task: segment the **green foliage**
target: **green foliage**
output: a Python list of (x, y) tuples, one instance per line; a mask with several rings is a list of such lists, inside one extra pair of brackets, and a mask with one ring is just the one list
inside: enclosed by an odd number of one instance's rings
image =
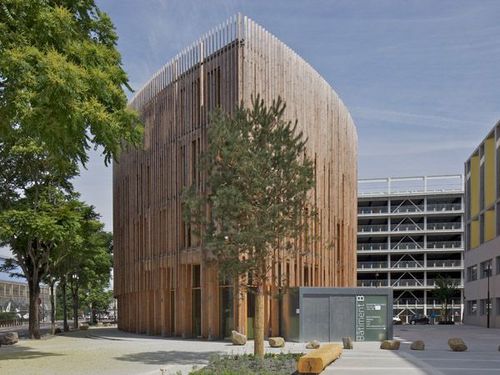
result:
[(438, 276), (436, 280), (436, 287), (433, 292), (433, 295), (441, 302), (443, 311), (442, 318), (443, 321), (449, 321), (449, 304), (451, 300), (456, 294), (458, 290), (458, 283), (450, 277), (446, 277)]
[[(270, 256), (295, 254), (300, 251), (306, 252), (308, 248), (299, 248), (292, 243), (307, 228), (308, 220), (313, 214), (313, 210), (307, 208), (307, 194), (314, 185), (313, 163), (305, 154), (306, 141), (302, 133), (297, 131), (297, 124), (283, 120), (286, 105), (278, 98), (268, 108), (258, 96), (249, 108), (239, 107), (234, 116), (218, 111), (213, 114), (208, 136), (208, 150), (203, 157), (208, 171), (208, 194), (202, 195), (193, 188), (186, 192), (184, 198), (186, 218), (194, 228), (202, 228), (204, 246), (216, 259), (222, 272), (231, 277), (251, 274), (250, 284), (262, 285), (267, 279)], [(206, 207), (210, 208), (207, 222)]]
[(28, 279), (35, 273), (38, 279), (48, 273), (49, 259), (57, 247), (61, 247), (64, 243), (67, 247), (78, 244), (79, 218), (80, 214), (77, 209), (79, 204), (76, 200), (71, 184), (67, 181), (77, 173), (77, 168), (71, 163), (66, 160), (59, 160), (48, 153), (43, 146), (32, 139), (22, 137), (18, 139), (11, 138), (0, 141), (0, 165), (4, 166), (0, 172), (0, 180), (9, 182), (0, 187), (0, 244), (9, 245), (13, 252), (17, 262)]
[(79, 213), (76, 209), (76, 204), (74, 200), (69, 199), (59, 191), (52, 189), (48, 189), (40, 192), (36, 207), (31, 206), (26, 199), (22, 199), (16, 207), (0, 212), (0, 240), (9, 245), (13, 252), (18, 264), (28, 278), (35, 273), (40, 278), (49, 272), (50, 258), (57, 247), (66, 244), (77, 244), (79, 240), (77, 233), (79, 229)]
[(128, 108), (124, 87), (129, 89), (127, 76), (122, 67), (121, 57), (116, 48), (117, 36), (110, 18), (98, 9), (94, 0), (5, 0), (0, 3), (0, 166), (0, 245), (8, 245), (13, 251), (15, 263), (20, 266), (30, 286), (30, 323), (30, 337), (38, 336), (33, 330), (38, 324), (35, 303), (41, 279), (52, 286), (59, 280), (70, 285), (77, 294), (80, 289), (90, 295), (90, 290), (104, 291), (107, 286), (111, 264), (110, 235), (105, 232), (94, 209), (78, 201), (78, 196), (73, 190), (71, 181), (78, 173), (79, 163), (85, 164), (90, 147), (102, 147), (106, 165), (125, 147), (139, 145), (142, 135), (142, 126), (135, 111)]
[(108, 15), (98, 9), (93, 0), (3, 0), (0, 5), (0, 139), (29, 136), (57, 158), (86, 163), (87, 152), (92, 145), (103, 147), (106, 164), (119, 153), (125, 143), (137, 145), (141, 139), (142, 129), (136, 113), (126, 107), (127, 101), (123, 88), (128, 86), (128, 77), (122, 68), (121, 57), (116, 48), (117, 36)]
[(3, 321), (14, 320), (17, 318), (16, 313), (17, 312), (0, 312), (0, 322)]
[(87, 288), (89, 289), (83, 291), (80, 295), (81, 306), (83, 307), (86, 312), (90, 312), (94, 309), (97, 313), (101, 313), (108, 312), (108, 309), (112, 302), (113, 298), (113, 290), (107, 290), (101, 285), (92, 285), (92, 288)]
[(251, 375), (255, 374), (266, 375), (290, 375), (296, 372), (296, 364), (298, 360), (303, 354), (283, 353), (279, 354), (266, 354), (263, 361), (252, 355), (235, 355), (219, 356), (212, 358), (209, 364), (205, 367), (199, 370), (194, 370), (189, 374), (198, 375)]

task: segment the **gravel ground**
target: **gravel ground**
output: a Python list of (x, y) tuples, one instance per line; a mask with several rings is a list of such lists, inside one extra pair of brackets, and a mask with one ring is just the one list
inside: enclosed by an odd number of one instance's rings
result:
[[(119, 331), (115, 328), (91, 328), (87, 331), (76, 331), (53, 337), (45, 337), (40, 340), (22, 340), (14, 346), (1, 346), (0, 351), (0, 375), (85, 375), (89, 374), (116, 375), (150, 375), (169, 375), (178, 372), (187, 373), (195, 366), (200, 367), (208, 363), (209, 358), (214, 355), (228, 353), (253, 353), (253, 343), (249, 342), (246, 346), (237, 347), (223, 341), (207, 341), (164, 338), (131, 334)], [(266, 348), (268, 352), (305, 352), (305, 344), (287, 343), (284, 349), (276, 349)]]

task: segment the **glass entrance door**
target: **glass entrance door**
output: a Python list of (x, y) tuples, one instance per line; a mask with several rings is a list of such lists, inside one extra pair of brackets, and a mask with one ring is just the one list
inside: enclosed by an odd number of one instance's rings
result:
[(224, 339), (231, 336), (231, 332), (234, 328), (234, 319), (233, 296), (233, 288), (226, 286), (222, 286), (219, 288), (220, 292), (220, 319), (221, 335)]

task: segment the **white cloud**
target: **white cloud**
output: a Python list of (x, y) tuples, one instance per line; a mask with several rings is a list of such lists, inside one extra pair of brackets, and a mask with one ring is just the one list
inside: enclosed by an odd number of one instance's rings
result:
[(414, 113), (392, 110), (367, 108), (351, 107), (350, 112), (352, 113), (354, 120), (358, 119), (368, 120), (372, 122), (381, 122), (402, 125), (412, 125), (449, 130), (456, 130), (457, 125), (475, 126), (479, 125), (477, 121), (466, 120), (444, 116)]

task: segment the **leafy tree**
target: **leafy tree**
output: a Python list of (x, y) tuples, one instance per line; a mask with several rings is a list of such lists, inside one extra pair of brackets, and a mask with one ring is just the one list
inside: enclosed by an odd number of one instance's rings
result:
[(71, 200), (72, 187), (68, 180), (77, 174), (77, 167), (69, 161), (52, 157), (40, 144), (30, 138), (15, 138), (7, 137), (0, 141), (0, 165), (4, 166), (0, 172), (0, 178), (10, 182), (0, 187), (0, 244), (10, 246), (14, 256), (14, 261), (21, 269), (28, 282), (30, 297), (29, 319), (30, 337), (39, 338), (39, 325), (38, 304), (40, 289), (40, 281), (48, 274), (50, 259), (56, 248), (64, 243), (69, 243), (75, 239), (78, 228), (78, 214), (75, 210), (75, 202)]
[(113, 300), (113, 291), (108, 288), (109, 285), (104, 285), (92, 285), (81, 293), (80, 296), (81, 305), (86, 312), (90, 313), (91, 317), (91, 323), (93, 324), (97, 323), (98, 317), (107, 312)]
[[(129, 89), (127, 76), (122, 67), (120, 55), (116, 48), (117, 37), (110, 18), (98, 9), (93, 0), (5, 0), (0, 3), (0, 166), (0, 243), (9, 245), (14, 253), (15, 262), (21, 266), (30, 288), (30, 337), (39, 338), (38, 300), (40, 280), (49, 275), (51, 267), (58, 268), (53, 263), (58, 258), (57, 253), (79, 238), (80, 213), (75, 204), (70, 180), (78, 173), (78, 163), (86, 164), (89, 148), (101, 146), (107, 164), (127, 145), (137, 146), (141, 141), (142, 127), (135, 112), (127, 108), (124, 87)], [(66, 276), (62, 275), (61, 282), (67, 284)]]
[(458, 290), (458, 283), (452, 279), (448, 276), (446, 277), (438, 276), (436, 280), (436, 288), (433, 292), (434, 296), (441, 302), (442, 306), (443, 315), (442, 320), (446, 322), (450, 320), (449, 315), (449, 304), (451, 300), (456, 294)]
[(21, 133), (34, 139), (38, 144), (42, 144), (55, 157), (85, 163), (88, 157), (87, 153), (92, 145), (103, 147), (106, 164), (119, 153), (123, 145), (128, 143), (136, 145), (140, 142), (142, 129), (135, 112), (127, 108), (127, 99), (122, 87), (129, 88), (127, 76), (122, 67), (121, 57), (116, 48), (117, 36), (110, 18), (96, 6), (94, 0), (3, 0), (0, 5), (0, 139)]
[(184, 195), (185, 217), (203, 236), (204, 248), (214, 256), (223, 275), (237, 280), (238, 287), (255, 292), (255, 317), (254, 326), (255, 340), (254, 353), (261, 359), (264, 354), (264, 297), (267, 292), (266, 286), (273, 282), (269, 277), (273, 258), (277, 259), (279, 255), (290, 256), (305, 250), (294, 245), (294, 241), (306, 230), (308, 221), (313, 214), (313, 210), (307, 209), (308, 203), (307, 194), (314, 185), (313, 163), (305, 154), (306, 141), (302, 133), (297, 131), (297, 122), (284, 121), (285, 104), (279, 97), (268, 108), (258, 96), (249, 108), (239, 107), (233, 117), (219, 110), (213, 114), (208, 136), (208, 151), (203, 155), (208, 171), (208, 194), (202, 195), (193, 187)]
[(83, 220), (81, 224), (81, 235), (82, 241), (72, 257), (71, 262), (66, 271), (66, 281), (71, 293), (73, 308), (73, 316), (74, 328), (78, 328), (78, 320), (80, 307), (81, 305), (80, 300), (83, 294), (84, 298), (88, 299), (92, 292), (103, 290), (109, 286), (110, 273), (112, 264), (111, 250), (112, 235), (103, 230), (104, 224), (99, 220), (99, 216), (91, 205), (84, 208)]
[(59, 192), (43, 191), (38, 200), (38, 206), (34, 208), (30, 207), (30, 203), (25, 204), (24, 199), (14, 208), (6, 210), (0, 213), (0, 237), (4, 243), (9, 245), (13, 253), (16, 264), (20, 266), (27, 280), (29, 289), (29, 330), (31, 338), (39, 338), (39, 311), (40, 281), (48, 274), (51, 254), (55, 251), (60, 244), (72, 241), (77, 235), (79, 223), (78, 214), (75, 210), (73, 202), (68, 200)]

